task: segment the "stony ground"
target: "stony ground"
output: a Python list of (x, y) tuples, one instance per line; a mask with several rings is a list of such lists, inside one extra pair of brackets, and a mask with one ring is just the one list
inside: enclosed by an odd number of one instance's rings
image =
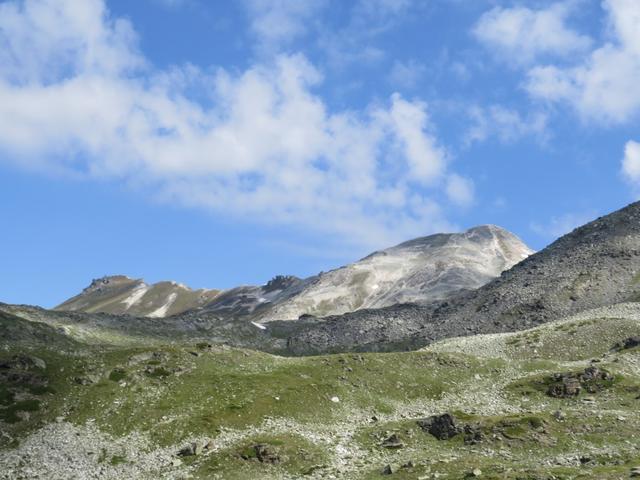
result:
[(210, 479), (449, 479), (472, 478), (505, 479), (627, 479), (640, 464), (640, 348), (632, 339), (640, 336), (640, 304), (631, 303), (596, 310), (523, 332), (450, 339), (416, 352), (348, 354), (293, 358), (205, 344), (146, 345), (141, 340), (100, 344), (77, 342), (62, 333), (46, 330), (44, 326), (11, 318), (0, 319), (0, 328), (13, 334), (0, 340), (0, 479), (119, 479), (123, 478)]

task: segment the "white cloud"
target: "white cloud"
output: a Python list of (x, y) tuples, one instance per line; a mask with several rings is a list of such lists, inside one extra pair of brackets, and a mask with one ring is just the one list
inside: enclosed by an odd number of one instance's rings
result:
[(569, 67), (561, 67), (553, 65), (539, 65), (529, 71), (526, 87), (532, 96), (552, 102), (565, 102), (573, 107), (583, 119), (599, 123), (618, 124), (627, 122), (635, 118), (640, 110), (640, 90), (638, 86), (640, 79), (640, 2), (633, 0), (606, 0), (602, 3), (608, 14), (611, 39), (594, 50), (577, 65)]
[(104, 75), (115, 75), (140, 66), (144, 62), (135, 49), (135, 34), (129, 22), (122, 20), (112, 20), (107, 17), (104, 4), (93, 0), (74, 2), (67, 0), (28, 0), (24, 2), (5, 2), (0, 4), (0, 56), (1, 74), (4, 79), (16, 82), (32, 83), (40, 81), (44, 83), (67, 76), (71, 72), (81, 70), (87, 74)]
[(412, 0), (357, 0), (355, 7), (355, 11), (358, 16), (363, 17), (368, 21), (375, 18), (388, 22), (392, 17), (404, 14), (412, 4)]
[(366, 64), (370, 65), (380, 63), (386, 56), (386, 51), (376, 46), (376, 39), (382, 34), (397, 26), (400, 20), (406, 17), (415, 2), (411, 0), (358, 0), (354, 2), (342, 2), (349, 6), (347, 18), (344, 27), (337, 29), (324, 27), (318, 30), (319, 45), (327, 57), (329, 64), (335, 68), (343, 68), (353, 63)]
[(389, 82), (395, 87), (398, 87), (407, 89), (414, 88), (422, 78), (426, 72), (426, 67), (422, 64), (414, 60), (403, 62), (396, 60), (393, 65), (388, 77)]
[(634, 183), (640, 183), (640, 143), (633, 141), (628, 141), (625, 146), (624, 155), (622, 162), (622, 171), (626, 179)]
[(473, 30), (474, 35), (488, 47), (504, 56), (509, 60), (519, 64), (529, 62), (543, 55), (566, 56), (585, 49), (590, 46), (591, 41), (587, 36), (581, 35), (567, 27), (566, 18), (571, 9), (571, 2), (560, 2), (543, 9), (535, 10), (520, 6), (511, 8), (496, 7), (482, 15)]
[(309, 29), (309, 24), (315, 15), (328, 3), (324, 0), (245, 0), (251, 19), (251, 28), (261, 42), (260, 47), (268, 49), (276, 49), (307, 33)]
[(427, 104), (420, 102), (410, 102), (403, 99), (399, 94), (395, 92), (392, 96), (392, 104), (389, 112), (382, 112), (388, 119), (389, 124), (408, 164), (410, 177), (412, 181), (425, 184), (431, 184), (443, 174), (445, 167), (445, 158), (444, 151), (438, 146), (434, 137), (425, 133), (430, 124), (427, 115)]
[(576, 228), (585, 224), (593, 220), (597, 217), (597, 213), (593, 211), (587, 211), (589, 212), (575, 213), (569, 213), (559, 216), (552, 217), (549, 222), (542, 224), (536, 222), (530, 223), (530, 229), (542, 237), (554, 240), (570, 232)]
[(464, 143), (468, 146), (475, 142), (481, 142), (495, 136), (503, 143), (513, 142), (525, 136), (532, 135), (544, 140), (546, 136), (547, 116), (544, 112), (537, 112), (524, 117), (519, 112), (500, 105), (492, 105), (488, 107), (473, 106), (469, 110), (469, 115), (472, 121), (472, 125), (466, 133)]
[[(322, 81), (322, 75), (303, 55), (276, 55), (269, 62), (256, 64), (241, 73), (231, 73), (222, 69), (208, 75), (191, 65), (162, 72), (151, 67), (137, 50), (134, 30), (128, 22), (111, 18), (100, 0), (71, 1), (33, 0), (24, 3), (8, 2), (0, 5), (0, 44), (4, 44), (0, 75), (0, 149), (6, 157), (35, 169), (60, 170), (87, 177), (123, 180), (149, 189), (162, 199), (241, 218), (320, 232), (356, 245), (379, 246), (426, 233), (452, 229), (437, 198), (449, 195), (454, 203), (470, 203), (473, 194), (468, 182), (448, 170), (446, 154), (433, 133), (426, 104), (394, 94), (389, 101), (360, 111), (331, 111), (313, 89)], [(199, 103), (188, 96), (195, 89), (209, 100)]]
[(452, 173), (447, 180), (446, 191), (450, 200), (461, 207), (467, 207), (473, 204), (474, 200), (474, 185), (471, 180)]

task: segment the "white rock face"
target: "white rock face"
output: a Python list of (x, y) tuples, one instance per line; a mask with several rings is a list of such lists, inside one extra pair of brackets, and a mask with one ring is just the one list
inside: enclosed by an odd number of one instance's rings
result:
[(224, 291), (212, 290), (193, 290), (174, 282), (160, 282), (152, 285), (123, 276), (106, 277), (96, 280), (80, 294), (58, 306), (59, 310), (73, 310), (154, 317), (164, 317), (201, 307), (222, 317), (247, 318), (259, 329), (267, 328), (262, 324), (274, 320), (294, 320), (305, 314), (317, 316), (334, 315), (365, 308), (378, 308), (400, 303), (425, 303), (446, 298), (461, 289), (476, 289), (534, 252), (513, 234), (499, 227), (488, 225), (473, 228), (460, 234), (437, 234), (412, 240), (372, 254), (355, 263), (305, 279), (288, 276), (277, 276), (264, 286), (243, 286)]
[(377, 252), (355, 263), (320, 275), (298, 294), (272, 307), (259, 316), (260, 321), (297, 319), (300, 315), (307, 314), (322, 316), (344, 313), (364, 308), (377, 308), (400, 303), (424, 303), (446, 298), (457, 290), (478, 288), (533, 253), (522, 241), (508, 231), (494, 225), (488, 225), (473, 228), (460, 234), (439, 234), (412, 240), (382, 251)]
[(166, 316), (167, 313), (172, 304), (176, 301), (177, 297), (177, 292), (173, 292), (169, 294), (165, 303), (157, 309), (147, 315), (149, 317), (153, 317), (158, 318)]

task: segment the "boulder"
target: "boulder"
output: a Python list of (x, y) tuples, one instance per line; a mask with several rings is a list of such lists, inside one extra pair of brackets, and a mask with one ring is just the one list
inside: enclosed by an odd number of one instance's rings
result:
[(464, 433), (464, 443), (467, 445), (475, 445), (479, 443), (484, 439), (484, 435), (479, 427), (470, 425), (465, 425), (463, 429)]
[(44, 370), (46, 369), (46, 362), (38, 357), (30, 356), (32, 357), (30, 357), (34, 364), (36, 368), (38, 368)]
[(602, 370), (595, 366), (591, 366), (586, 368), (584, 372), (579, 376), (579, 380), (582, 382), (596, 381), (601, 380), (610, 380), (614, 377), (609, 373), (603, 370)]
[(183, 457), (200, 455), (203, 450), (203, 446), (197, 442), (193, 442), (188, 445), (182, 448), (178, 453), (178, 455)]
[(257, 444), (253, 446), (257, 459), (262, 463), (276, 464), (280, 462), (280, 457), (274, 449), (266, 444)]
[(398, 449), (404, 447), (404, 443), (401, 440), (397, 434), (393, 434), (390, 436), (382, 442), (381, 446), (385, 448), (392, 449)]
[(569, 377), (561, 377), (560, 383), (556, 383), (549, 386), (547, 393), (549, 396), (557, 398), (568, 398), (578, 396), (581, 390), (581, 386), (580, 382), (577, 378)]
[(551, 379), (555, 382), (548, 387), (547, 394), (552, 397), (559, 398), (569, 398), (578, 396), (583, 389), (591, 393), (595, 393), (599, 390), (606, 387), (602, 382), (613, 380), (614, 376), (594, 365), (590, 365), (583, 372), (578, 374), (574, 373), (555, 374)]
[(93, 384), (95, 382), (89, 377), (84, 376), (82, 377), (75, 377), (74, 376), (73, 381), (75, 384), (85, 386)]
[(429, 433), (439, 440), (444, 440), (449, 439), (461, 432), (461, 429), (456, 424), (455, 418), (449, 413), (443, 413), (445, 414), (432, 416), (425, 419), (419, 420), (417, 422), (421, 429)]
[(632, 336), (627, 338), (615, 345), (614, 349), (622, 350), (623, 349), (629, 349), (634, 348), (640, 346), (640, 336)]

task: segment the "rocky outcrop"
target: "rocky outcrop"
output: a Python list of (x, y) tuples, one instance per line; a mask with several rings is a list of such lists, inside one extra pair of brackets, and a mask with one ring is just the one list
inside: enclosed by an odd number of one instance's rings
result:
[(460, 433), (462, 430), (456, 423), (455, 417), (448, 413), (433, 416), (417, 421), (418, 427), (432, 435), (439, 440), (446, 440), (451, 438)]
[(610, 373), (597, 367), (592, 365), (580, 373), (559, 373), (554, 375), (551, 379), (551, 383), (548, 388), (547, 395), (557, 398), (569, 398), (578, 396), (584, 390), (590, 393), (595, 393), (607, 387), (614, 378)]

